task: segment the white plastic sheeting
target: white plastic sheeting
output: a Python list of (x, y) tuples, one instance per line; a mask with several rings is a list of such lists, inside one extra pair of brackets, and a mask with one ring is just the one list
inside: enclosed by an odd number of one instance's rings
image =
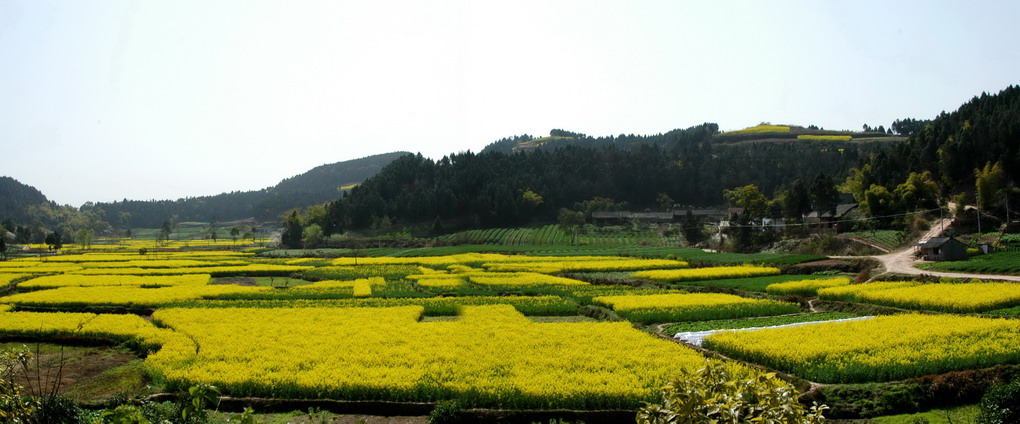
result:
[(773, 328), (791, 327), (824, 323), (854, 321), (874, 318), (874, 316), (865, 316), (859, 317), (832, 320), (814, 321), (774, 326), (760, 327), (753, 327), (737, 329), (726, 329), (676, 333), (673, 338), (701, 347), (705, 337), (718, 332), (723, 332), (752, 331)]

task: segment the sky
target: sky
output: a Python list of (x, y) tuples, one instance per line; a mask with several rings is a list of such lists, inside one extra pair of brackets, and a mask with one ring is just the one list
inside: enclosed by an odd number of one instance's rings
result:
[(146, 1), (0, 0), (0, 173), (33, 186), (59, 204), (179, 198), (260, 189), (323, 164), (405, 149), (434, 158), (467, 150), (477, 152), (493, 141), (518, 134), (545, 135), (554, 127), (591, 135), (654, 134), (714, 121), (725, 131), (763, 123), (817, 125), (827, 129), (860, 129), (863, 124), (888, 126), (898, 118), (930, 119), (984, 92), (994, 93), (1020, 81), (1020, 1), (709, 1), (599, 0), (431, 1), (410, 0), (322, 1)]

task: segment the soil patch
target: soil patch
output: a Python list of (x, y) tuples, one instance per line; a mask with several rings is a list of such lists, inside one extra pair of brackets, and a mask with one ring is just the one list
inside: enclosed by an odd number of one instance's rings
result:
[[(98, 400), (121, 392), (138, 390), (147, 384), (141, 364), (141, 359), (126, 350), (103, 346), (61, 346), (49, 344), (34, 344), (28, 343), (24, 344), (32, 354), (25, 367), (18, 370), (15, 376), (15, 382), (21, 385), (27, 394), (42, 395), (50, 393), (55, 389), (60, 393), (72, 396), (81, 401)], [(22, 347), (21, 343), (1, 343), (0, 347), (8, 349)]]
[(223, 278), (218, 278), (209, 283), (212, 285), (227, 285), (250, 286), (257, 286), (257, 283), (255, 279), (250, 277), (227, 277)]
[(838, 270), (846, 272), (857, 272), (861, 265), (857, 263), (839, 259), (828, 259), (809, 262), (789, 266), (792, 271), (789, 273), (808, 273), (816, 271), (831, 270)]

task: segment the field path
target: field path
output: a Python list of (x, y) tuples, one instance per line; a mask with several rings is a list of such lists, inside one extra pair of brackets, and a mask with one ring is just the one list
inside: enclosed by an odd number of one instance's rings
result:
[[(914, 266), (918, 262), (914, 256), (914, 247), (912, 245), (890, 253), (871, 257), (880, 262), (887, 273), (910, 275), (932, 275), (941, 277), (960, 278), (975, 278), (985, 280), (1003, 280), (1020, 282), (1020, 276), (945, 272), (918, 269)], [(933, 225), (919, 240), (925, 240), (939, 236), (944, 228), (948, 228), (952, 221), (950, 218), (945, 218)]]

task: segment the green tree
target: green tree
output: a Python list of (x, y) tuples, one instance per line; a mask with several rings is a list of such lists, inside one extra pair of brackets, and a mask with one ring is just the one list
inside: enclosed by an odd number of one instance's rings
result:
[(62, 236), (59, 231), (55, 231), (50, 233), (45, 236), (44, 241), (47, 246), (49, 250), (57, 251), (63, 247), (62, 240)]
[(303, 226), (297, 210), (295, 209), (290, 211), (289, 215), (285, 215), (284, 229), (281, 238), (281, 245), (285, 248), (296, 249), (301, 248)]
[(997, 161), (994, 165), (988, 161), (983, 168), (975, 169), (977, 202), (979, 207), (983, 210), (988, 210), (998, 205), (1001, 198), (1001, 194), (1006, 185), (1006, 176), (1001, 162)]
[(809, 194), (813, 210), (824, 212), (835, 212), (839, 199), (839, 192), (833, 183), (832, 179), (823, 173), (818, 175), (809, 188)]
[(681, 222), (681, 231), (687, 241), (689, 246), (693, 246), (703, 241), (708, 237), (704, 230), (704, 225), (694, 216), (692, 211), (688, 209), (685, 216)]
[(208, 225), (206, 229), (206, 233), (208, 238), (212, 239), (214, 242), (217, 241), (217, 229), (218, 231), (217, 223), (215, 218), (213, 218)]
[(860, 203), (860, 207), (865, 214), (871, 216), (878, 216), (891, 215), (896, 212), (896, 196), (885, 187), (874, 183), (864, 194), (864, 201)]
[(529, 189), (524, 191), (521, 195), (521, 215), (524, 220), (529, 220), (538, 208), (544, 201), (543, 197), (534, 191)]
[(783, 213), (786, 218), (801, 220), (802, 216), (811, 211), (811, 199), (807, 188), (800, 179), (797, 179), (790, 189), (786, 190), (780, 197)]
[(574, 207), (583, 213), (589, 218), (593, 212), (618, 211), (626, 209), (627, 205), (626, 202), (617, 202), (611, 198), (596, 196), (588, 200), (579, 203)]
[(664, 193), (657, 193), (656, 201), (659, 205), (664, 211), (669, 211), (673, 208), (676, 203), (668, 194)]
[(732, 207), (742, 208), (750, 219), (760, 218), (765, 216), (768, 205), (768, 200), (755, 184), (750, 184), (745, 186), (736, 188), (731, 190), (724, 190), (724, 197)]
[(912, 211), (918, 209), (932, 209), (938, 207), (939, 203), (938, 198), (940, 192), (929, 171), (925, 171), (921, 173), (911, 172), (905, 182), (897, 186), (893, 192), (901, 209), (907, 211)]
[(163, 242), (169, 241), (172, 230), (172, 224), (170, 220), (164, 220), (161, 226), (159, 234), (157, 240)]
[(312, 224), (302, 230), (302, 240), (304, 248), (308, 249), (320, 247), (324, 238), (324, 233), (322, 227), (317, 224)]
[(235, 226), (231, 228), (230, 233), (233, 242), (236, 244), (237, 239), (241, 232), (241, 230), (236, 226)]
[(2, 234), (0, 234), (0, 258), (5, 259), (7, 258), (7, 245), (5, 237), (4, 238)]
[(850, 173), (847, 177), (844, 182), (836, 187), (838, 191), (844, 193), (852, 195), (857, 203), (863, 203), (865, 199), (865, 193), (876, 180), (871, 163), (867, 163), (860, 168), (851, 169)]
[(638, 411), (636, 422), (640, 424), (698, 424), (707, 423), (728, 424), (749, 423), (772, 424), (812, 424), (825, 422), (822, 412), (828, 407), (816, 405), (809, 410), (799, 403), (797, 390), (790, 384), (776, 377), (774, 373), (764, 373), (746, 368), (737, 368), (719, 361), (708, 360), (702, 368), (693, 372), (685, 370), (662, 390), (662, 404), (646, 404)]
[(565, 208), (560, 210), (557, 220), (559, 227), (566, 233), (571, 235), (573, 244), (577, 244), (577, 234), (579, 230), (585, 223), (585, 213), (570, 210)]
[(90, 249), (94, 240), (94, 230), (87, 228), (83, 228), (77, 231), (76, 238), (77, 244), (83, 249)]

